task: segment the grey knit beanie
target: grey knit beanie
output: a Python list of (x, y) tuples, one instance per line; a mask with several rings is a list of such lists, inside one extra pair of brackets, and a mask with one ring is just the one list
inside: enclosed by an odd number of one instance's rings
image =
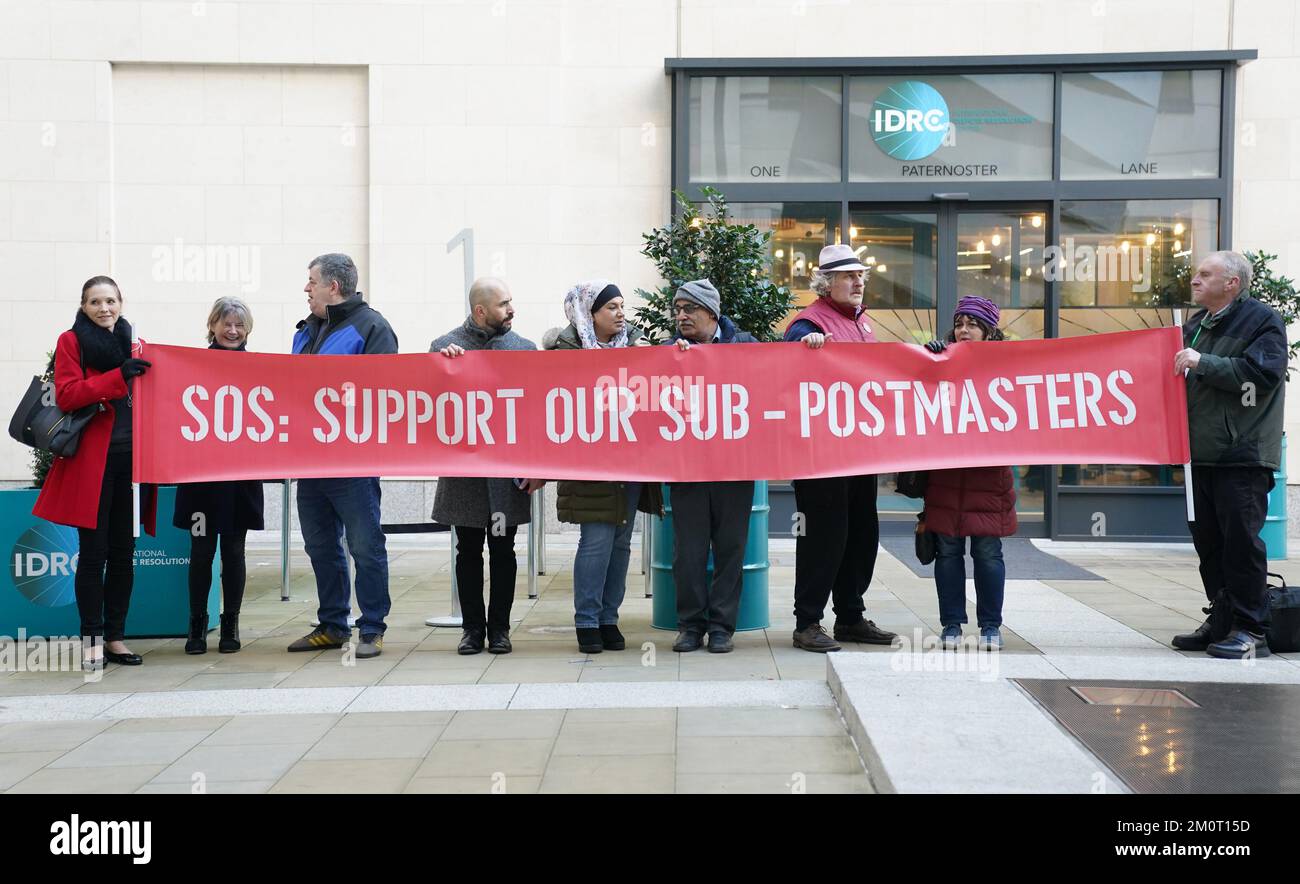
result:
[(675, 297), (691, 301), (700, 305), (711, 312), (715, 319), (721, 317), (720, 302), (720, 294), (708, 279), (702, 279), (688, 282), (677, 289)]

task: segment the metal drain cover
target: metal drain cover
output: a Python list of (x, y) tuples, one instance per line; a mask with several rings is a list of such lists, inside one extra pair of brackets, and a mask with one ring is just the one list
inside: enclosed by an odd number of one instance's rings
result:
[(1071, 686), (1070, 690), (1085, 702), (1091, 705), (1200, 708), (1200, 706), (1178, 690), (1147, 688), (1132, 686), (1107, 687), (1097, 686)]

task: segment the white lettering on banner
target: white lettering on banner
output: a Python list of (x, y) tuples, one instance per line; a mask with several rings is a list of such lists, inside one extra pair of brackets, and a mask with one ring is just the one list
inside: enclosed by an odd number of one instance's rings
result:
[[(637, 438), (629, 419), (637, 410), (637, 395), (629, 388), (600, 384), (590, 388), (552, 388), (546, 395), (546, 422), (548, 439), (558, 444), (568, 442), (576, 432), (579, 439), (587, 443), (599, 442), (608, 435), (609, 442), (636, 442)], [(672, 389), (680, 396), (681, 390), (674, 388), (665, 388), (663, 393), (667, 394)], [(680, 418), (675, 409), (671, 409), (674, 415)]]
[[(1119, 367), (1102, 376), (1090, 370), (991, 378), (986, 387), (969, 378), (933, 383), (900, 379), (801, 381), (798, 387), (799, 437), (807, 439), (823, 431), (836, 438), (883, 436), (888, 426), (895, 437), (1008, 433), (1023, 423), (1030, 430), (1049, 429), (1055, 431), (1130, 425), (1137, 419), (1137, 406), (1125, 389), (1134, 385), (1133, 372)], [(317, 388), (313, 398), (318, 421), (311, 431), (316, 442), (329, 445), (344, 439), (353, 444), (421, 444), (420, 427), (430, 423), (441, 446), (515, 445), (518, 440), (517, 402), (525, 396), (523, 388), (431, 392), (415, 389), (346, 386)], [(708, 382), (689, 376), (659, 387), (656, 402), (644, 400), (644, 389), (602, 381), (594, 386), (550, 388), (544, 396), (546, 438), (553, 444), (638, 442), (634, 419), (639, 412), (663, 412), (658, 432), (662, 440), (744, 440), (751, 431), (751, 395), (745, 384)], [(232, 384), (219, 387), (213, 395), (203, 385), (189, 385), (179, 397), (188, 420), (179, 427), (182, 438), (195, 444), (210, 437), (219, 441), (288, 442), (288, 416), (274, 413), (275, 395), (268, 386), (255, 386), (247, 393)], [(785, 420), (788, 410), (762, 409), (763, 421)], [(886, 405), (893, 407), (891, 424)]]
[[(1100, 376), (1091, 372), (1062, 373), (990, 379), (985, 392), (992, 412), (986, 413), (984, 398), (973, 379), (962, 379), (958, 401), (954, 382), (942, 381), (936, 385), (900, 380), (863, 382), (856, 390), (856, 399), (868, 419), (857, 421), (852, 385), (841, 380), (825, 388), (817, 382), (804, 381), (799, 384), (800, 436), (807, 439), (814, 435), (814, 421), (821, 417), (832, 436), (843, 438), (857, 433), (870, 438), (881, 434), (887, 421), (875, 401), (893, 392), (894, 428), (897, 437), (921, 436), (937, 432), (943, 435), (998, 432), (1009, 432), (1019, 424), (1022, 410), (1030, 429), (1039, 429), (1038, 388), (1045, 387), (1046, 416), (1050, 430), (1066, 430), (1093, 426), (1126, 426), (1136, 420), (1136, 405), (1122, 388), (1133, 384), (1132, 373), (1122, 368), (1109, 373), (1104, 389), (1122, 410), (1110, 409), (1104, 414), (1098, 406), (1104, 396)], [(1074, 417), (1066, 416), (1073, 406)], [(954, 405), (958, 415), (953, 419)]]
[(329, 444), (337, 440), (341, 431), (340, 424), (333, 414), (325, 405), (326, 398), (337, 404), (341, 398), (338, 391), (332, 388), (322, 388), (317, 390), (314, 400), (316, 411), (326, 420), (330, 428), (328, 432), (324, 432), (319, 428), (313, 428), (313, 435), (318, 442)]

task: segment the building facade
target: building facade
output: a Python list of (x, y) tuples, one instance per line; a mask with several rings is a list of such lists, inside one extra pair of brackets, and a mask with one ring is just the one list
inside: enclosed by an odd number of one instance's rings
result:
[[(14, 402), (74, 313), (81, 280), (108, 271), (122, 283), (128, 314), (153, 341), (200, 345), (208, 305), (221, 294), (242, 295), (255, 310), (254, 350), (287, 352), (294, 324), (305, 315), (305, 263), (321, 251), (349, 251), (358, 261), (367, 298), (393, 322), (404, 352), (417, 352), (461, 318), (467, 275), (494, 273), (513, 284), (519, 331), (534, 340), (562, 321), (562, 293), (579, 278), (612, 277), (628, 292), (656, 284), (654, 269), (640, 254), (641, 234), (668, 220), (672, 190), (717, 186), (745, 217), (773, 232), (774, 276), (802, 292), (820, 244), (841, 239), (873, 261), (867, 302), (886, 338), (917, 341), (943, 331), (957, 294), (980, 293), (999, 301), (1013, 337), (1052, 337), (1167, 324), (1180, 306), (1186, 272), (1199, 253), (1222, 247), (1276, 253), (1279, 273), (1300, 277), (1300, 240), (1288, 216), (1300, 193), (1300, 108), (1291, 97), (1300, 80), (1300, 18), (1291, 0), (911, 0), (904, 2), (690, 0), (390, 2), (71, 2), (4, 0), (0, 19), (0, 262), (8, 281), (0, 300), (2, 393)], [(1026, 533), (1078, 537), (1099, 505), (1112, 514), (1110, 533), (1170, 537), (1178, 526), (1179, 469), (1119, 465), (1018, 468)], [(8, 440), (0, 444), (0, 479), (26, 478), (28, 451)]]

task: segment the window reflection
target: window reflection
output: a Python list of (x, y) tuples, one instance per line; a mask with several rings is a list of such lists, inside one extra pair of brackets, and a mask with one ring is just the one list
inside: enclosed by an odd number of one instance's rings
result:
[[(1061, 204), (1061, 243), (1046, 269), (1058, 279), (1061, 298), (1060, 337), (1067, 337), (1174, 325), (1175, 310), (1181, 310), (1184, 320), (1193, 308), (1189, 282), (1198, 257), (1218, 248), (1217, 200), (1132, 200), (1128, 201), (1066, 201)], [(1181, 465), (1060, 465), (1058, 474), (1061, 485), (1108, 486), (1181, 486), (1184, 478)]]
[(864, 264), (869, 267), (864, 300), (876, 338), (881, 341), (897, 341), (922, 344), (935, 337), (937, 222), (934, 213), (905, 213), (853, 212), (851, 216), (850, 243)]

